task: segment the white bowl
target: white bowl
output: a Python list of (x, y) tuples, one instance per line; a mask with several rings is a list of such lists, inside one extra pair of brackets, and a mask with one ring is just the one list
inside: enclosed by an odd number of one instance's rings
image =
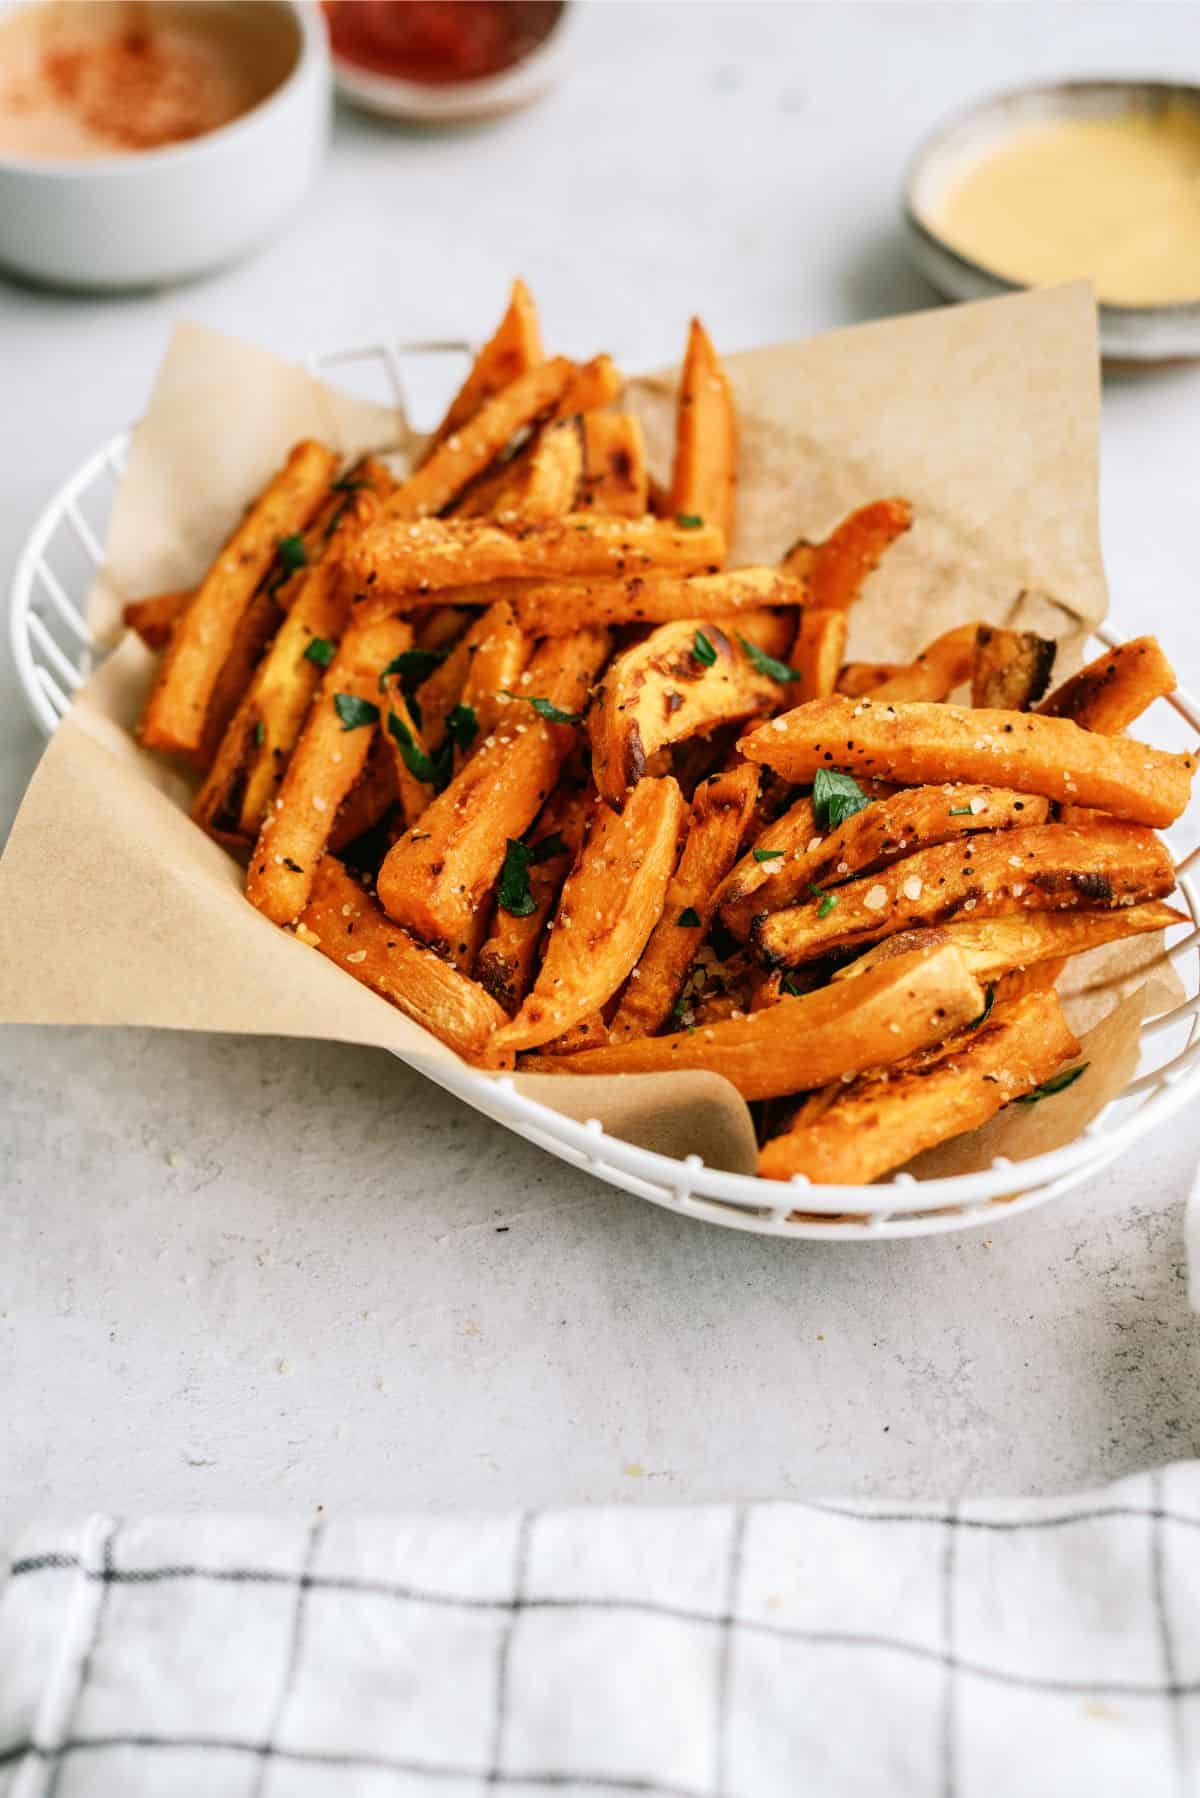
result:
[[(1200, 87), (1154, 80), (1087, 79), (1059, 82), (1003, 94), (973, 106), (949, 120), (920, 146), (908, 169), (904, 195), (904, 217), (910, 259), (939, 292), (952, 299), (971, 300), (1013, 292), (1019, 285), (950, 246), (935, 223), (945, 190), (969, 167), (1024, 126), (1072, 117), (1101, 118), (1177, 100), (1200, 111)], [(1106, 360), (1153, 363), (1200, 357), (1200, 299), (1170, 304), (1131, 306), (1103, 302), (1099, 307), (1101, 348)]]
[(427, 84), (377, 72), (333, 52), (334, 78), (339, 95), (366, 110), (410, 124), (437, 126), (480, 122), (519, 110), (542, 96), (563, 77), (567, 64), (570, 37), (575, 21), (571, 6), (567, 0), (546, 36), (515, 64), (493, 75), (458, 83)]
[[(39, 283), (83, 289), (115, 289), (178, 282), (234, 260), (267, 238), (300, 203), (317, 170), (328, 139), (331, 92), (327, 37), (319, 12), (304, 0), (253, 0), (279, 14), (280, 30), (292, 35), (295, 48), (291, 71), (259, 104), (228, 125), (188, 141), (159, 149), (74, 160), (0, 155), (0, 266)], [(210, 4), (241, 5), (249, 0), (210, 0)]]

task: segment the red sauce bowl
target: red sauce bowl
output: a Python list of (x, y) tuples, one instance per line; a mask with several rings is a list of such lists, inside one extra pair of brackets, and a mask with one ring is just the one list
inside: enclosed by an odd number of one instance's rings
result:
[(569, 7), (565, 0), (323, 0), (337, 87), (348, 98), (380, 114), (419, 123), (455, 123), (499, 115), (529, 103), (545, 92), (563, 73), (565, 28)]

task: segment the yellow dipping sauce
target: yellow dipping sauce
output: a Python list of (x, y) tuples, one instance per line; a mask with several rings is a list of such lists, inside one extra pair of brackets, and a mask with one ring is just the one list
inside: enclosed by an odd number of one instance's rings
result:
[(1023, 128), (972, 167), (945, 193), (932, 223), (951, 248), (1012, 281), (1035, 286), (1091, 277), (1102, 301), (1134, 307), (1200, 299), (1200, 111), (1172, 100), (1159, 110), (1132, 110), (1112, 117), (1076, 118)]

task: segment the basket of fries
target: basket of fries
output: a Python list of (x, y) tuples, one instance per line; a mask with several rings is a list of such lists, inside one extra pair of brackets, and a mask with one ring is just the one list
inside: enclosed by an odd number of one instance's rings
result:
[[(1170, 956), (1185, 976), (1196, 958), (1195, 897), (1164, 836), (1187, 811), (1196, 756), (1130, 735), (1155, 704), (1200, 727), (1157, 640), (1103, 638), (1080, 668), (1055, 680), (1056, 640), (1022, 623), (954, 622), (907, 660), (851, 658), (847, 640), (859, 595), (915, 521), (907, 497), (872, 497), (774, 560), (731, 565), (738, 509), (739, 425), (733, 387), (701, 323), (693, 321), (674, 399), (669, 474), (653, 479), (644, 430), (607, 355), (585, 363), (543, 354), (533, 304), (521, 283), (435, 430), (405, 468), (372, 453), (345, 460), (316, 437), (295, 443), (193, 584), (125, 603), (124, 623), (156, 659), (135, 727), (139, 746), (186, 776), (190, 818), (239, 868), (245, 903), (453, 1052), (425, 1070), (491, 1116), (633, 1192), (717, 1221), (790, 1235), (874, 1235), (944, 1228), (1037, 1201), (1077, 1181), (1185, 1098), (1195, 1075), (1195, 999), (1177, 981), (1165, 1014), (1132, 1027), (1142, 1055), (1071, 1136), (1023, 1161), (1001, 1153), (962, 1173), (918, 1159), (1074, 1087), (1090, 1064), (1058, 991), (1076, 956), (1136, 944), (1191, 925)], [(87, 495), (124, 466), (118, 440), (61, 489), (34, 534), (14, 585), (14, 651), (34, 711), (51, 727), (99, 654), (86, 608), (87, 585), (105, 559)], [(756, 1171), (732, 1171), (639, 1145), (546, 1103), (544, 1081), (718, 1075), (750, 1108)], [(72, 591), (54, 568), (50, 548), (63, 530), (86, 552)]]

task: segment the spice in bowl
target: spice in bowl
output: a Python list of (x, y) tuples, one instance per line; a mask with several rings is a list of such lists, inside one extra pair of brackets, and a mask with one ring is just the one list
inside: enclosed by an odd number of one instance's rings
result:
[(190, 3), (151, 4), (148, 0), (94, 0), (86, 6), (55, 0), (50, 4), (24, 6), (0, 16), (0, 156), (61, 160), (95, 158), (157, 150), (200, 137), (236, 120), (258, 105), (289, 73), (296, 51), (246, 9)]

